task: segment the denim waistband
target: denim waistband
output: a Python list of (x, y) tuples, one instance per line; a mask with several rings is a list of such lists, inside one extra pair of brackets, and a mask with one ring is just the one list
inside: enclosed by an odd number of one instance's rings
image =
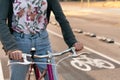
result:
[(18, 36), (22, 38), (36, 38), (41, 36), (41, 34), (45, 34), (46, 30), (44, 30), (39, 32), (38, 32), (34, 34), (27, 34), (23, 33), (13, 32), (14, 37), (15, 36)]

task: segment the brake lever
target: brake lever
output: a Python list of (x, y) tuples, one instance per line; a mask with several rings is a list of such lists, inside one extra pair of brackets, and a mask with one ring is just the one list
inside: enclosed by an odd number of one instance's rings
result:
[(75, 58), (79, 56), (79, 54), (78, 56), (76, 50), (75, 52), (75, 47), (73, 47), (71, 48), (72, 54), (72, 58)]

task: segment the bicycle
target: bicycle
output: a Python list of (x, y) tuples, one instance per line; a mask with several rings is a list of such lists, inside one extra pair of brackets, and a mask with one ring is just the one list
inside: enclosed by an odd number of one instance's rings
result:
[(85, 71), (90, 71), (91, 70), (91, 66), (93, 66), (99, 68), (113, 69), (116, 67), (111, 63), (105, 60), (100, 59), (96, 59), (95, 57), (95, 59), (88, 57), (88, 54), (90, 53), (84, 52), (85, 53), (81, 54), (81, 56), (76, 58), (72, 58), (74, 59), (70, 62), (72, 66), (80, 70)]
[[(10, 65), (15, 64), (28, 65), (32, 65), (32, 67), (34, 70), (36, 80), (41, 80), (44, 76), (46, 73), (47, 71), (48, 73), (49, 80), (54, 80), (54, 79), (53, 75), (54, 77), (52, 70), (52, 65), (58, 65), (61, 61), (70, 57), (75, 57), (79, 56), (77, 55), (74, 47), (72, 47), (70, 48), (58, 53), (52, 53), (48, 51), (47, 54), (48, 55), (36, 55), (34, 54), (35, 52), (35, 48), (32, 48), (31, 52), (32, 54), (28, 54), (24, 53), (22, 54), (23, 60), (23, 62), (13, 62), (8, 64)], [(44, 64), (39, 62), (29, 61), (27, 59), (28, 57), (32, 59), (37, 58), (47, 58), (47, 63), (43, 63), (46, 64), (47, 64), (47, 70), (41, 75), (40, 71), (36, 65), (37, 64)], [(69, 56), (64, 58), (57, 62), (59, 63), (56, 64), (52, 64), (51, 61), (53, 57), (55, 57), (63, 55), (67, 53), (69, 52), (73, 53)], [(28, 77), (29, 75), (28, 80), (30, 80), (30, 72), (29, 74)], [(31, 73), (32, 68), (30, 71)]]

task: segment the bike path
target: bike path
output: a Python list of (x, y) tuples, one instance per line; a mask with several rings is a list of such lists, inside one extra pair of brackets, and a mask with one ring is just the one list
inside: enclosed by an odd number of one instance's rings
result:
[[(85, 65), (88, 65), (91, 69), (87, 71), (83, 70), (75, 68), (77, 67), (72, 66), (70, 62), (71, 60), (71, 59), (63, 61), (63, 63), (62, 61), (58, 67), (59, 73), (61, 73), (64, 79), (67, 80), (119, 80), (119, 75), (120, 77), (119, 73), (120, 69), (119, 71), (120, 65), (120, 61), (118, 61), (106, 55), (103, 54), (105, 53), (102, 53), (90, 48), (91, 47), (85, 46), (84, 45), (84, 50), (82, 50), (91, 54), (88, 54), (88, 58), (91, 58), (91, 60), (95, 61), (95, 62), (82, 62), (82, 60), (79, 60), (78, 63), (75, 64), (79, 67), (80, 67), (79, 64), (80, 62)], [(51, 36), (54, 36), (52, 37), (56, 38), (51, 40), (54, 46), (53, 49), (59, 51), (60, 51), (61, 47), (63, 51), (65, 49), (65, 45), (61, 44), (59, 44), (56, 48), (55, 45), (60, 42), (62, 43), (64, 42), (59, 40), (63, 40), (63, 38), (61, 34), (58, 34), (60, 33), (53, 30), (55, 29), (52, 29), (48, 30), (49, 34), (51, 34)], [(99, 59), (102, 60), (101, 62), (100, 60), (100, 64), (98, 61), (98, 65), (97, 63), (95, 64), (96, 61), (95, 59)], [(95, 66), (97, 65), (102, 66), (100, 68)], [(83, 59), (83, 61), (86, 61), (86, 59)], [(62, 58), (57, 58), (57, 60), (60, 59)], [(85, 66), (83, 66), (83, 68), (84, 70)], [(106, 77), (108, 76), (110, 76), (110, 77)], [(103, 62), (102, 61), (106, 61), (104, 62)], [(104, 63), (106, 62), (107, 62), (108, 63)], [(107, 76), (106, 75), (107, 73)]]
[[(102, 60), (106, 60), (111, 63), (117, 68), (118, 67), (120, 67), (120, 61), (118, 61), (106, 55), (103, 54), (105, 53), (101, 53), (97, 51), (86, 46), (84, 46), (84, 49), (88, 50), (85, 52), (89, 53), (85, 55), (88, 55), (92, 57), (92, 59), (96, 58), (100, 59), (99, 58)], [(53, 35), (55, 35), (61, 38), (63, 38), (61, 35), (50, 30), (47, 31)]]

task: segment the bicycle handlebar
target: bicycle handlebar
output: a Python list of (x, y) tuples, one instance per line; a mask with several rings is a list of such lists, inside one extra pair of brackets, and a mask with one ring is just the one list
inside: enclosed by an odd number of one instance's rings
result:
[(36, 58), (47, 58), (51, 59), (53, 57), (64, 55), (66, 53), (71, 52), (72, 53), (72, 57), (76, 57), (77, 55), (74, 47), (72, 47), (64, 51), (57, 53), (53, 53), (49, 51), (47, 51), (48, 55), (41, 55), (43, 56), (35, 55), (32, 57)]
[[(29, 64), (33, 64), (37, 62), (31, 62), (27, 60), (27, 57), (40, 58), (48, 58), (48, 60), (49, 64), (53, 56), (54, 57), (64, 55), (66, 53), (71, 52), (72, 53), (71, 57), (77, 57), (78, 56), (76, 52), (74, 47), (70, 47), (72, 48), (67, 49), (64, 51), (57, 53), (53, 53), (49, 51), (47, 51), (47, 55), (33, 55), (33, 56), (30, 54), (23, 53), (22, 55), (23, 59), (23, 62), (18, 62), (8, 63), (11, 64), (27, 64), (25, 65)], [(46, 62), (46, 64), (47, 64), (47, 63)]]

